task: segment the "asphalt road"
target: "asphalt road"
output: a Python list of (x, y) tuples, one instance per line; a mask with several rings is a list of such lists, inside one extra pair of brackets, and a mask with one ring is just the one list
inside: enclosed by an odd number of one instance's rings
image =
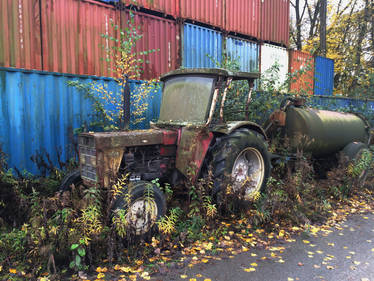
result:
[(303, 233), (293, 238), (294, 242), (280, 242), (272, 246), (273, 252), (269, 249), (254, 249), (220, 261), (211, 261), (206, 264), (198, 264), (191, 268), (176, 269), (164, 275), (155, 276), (155, 280), (207, 280), (227, 281), (246, 280), (276, 281), (283, 280), (287, 281), (298, 280), (330, 280), (343, 281), (347, 280), (374, 281), (374, 213), (363, 214), (350, 216), (347, 220), (331, 228), (331, 233), (319, 233), (315, 236)]

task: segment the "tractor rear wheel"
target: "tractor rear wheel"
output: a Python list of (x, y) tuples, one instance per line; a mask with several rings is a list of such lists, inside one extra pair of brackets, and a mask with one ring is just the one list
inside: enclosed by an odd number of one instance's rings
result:
[(271, 167), (269, 155), (267, 151), (267, 146), (263, 136), (256, 132), (245, 128), (234, 131), (232, 134), (215, 139), (217, 140), (212, 149), (212, 158), (211, 165), (213, 170), (214, 188), (213, 193), (217, 194), (222, 191), (226, 190), (226, 184), (231, 184), (233, 191), (241, 195), (244, 200), (254, 200), (256, 195), (264, 191)]
[(131, 232), (136, 235), (145, 235), (150, 232), (155, 225), (156, 221), (160, 219), (166, 212), (166, 201), (163, 193), (155, 184), (144, 181), (138, 181), (133, 183), (130, 183), (127, 190), (123, 191), (116, 201), (113, 208), (114, 215), (116, 215), (116, 210), (126, 210), (126, 222)]

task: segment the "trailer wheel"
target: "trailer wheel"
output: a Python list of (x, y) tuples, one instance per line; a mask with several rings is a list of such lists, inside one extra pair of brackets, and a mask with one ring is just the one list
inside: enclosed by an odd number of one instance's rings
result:
[(113, 211), (114, 217), (119, 210), (126, 210), (126, 222), (129, 230), (136, 235), (147, 235), (155, 226), (156, 221), (160, 219), (166, 212), (166, 202), (164, 194), (155, 184), (144, 181), (137, 181), (129, 184), (128, 189), (126, 190), (119, 196), (114, 204)]
[(83, 183), (79, 170), (74, 170), (66, 175), (63, 179), (60, 185), (59, 190), (61, 192), (69, 191), (71, 190), (71, 186), (74, 184), (75, 187), (77, 187)]
[[(373, 157), (372, 156), (371, 152), (366, 144), (359, 142), (352, 142), (345, 146), (343, 150), (342, 151), (343, 155), (344, 155), (349, 158), (349, 163), (355, 163), (360, 160), (360, 159), (365, 151), (369, 152), (371, 157)], [(370, 167), (370, 166), (366, 167), (362, 167), (362, 169), (361, 173), (357, 176), (356, 180), (356, 184), (360, 187), (365, 183)]]
[(269, 155), (267, 151), (267, 146), (265, 140), (259, 133), (243, 128), (236, 131), (229, 135), (218, 138), (212, 149), (212, 161), (211, 163), (213, 171), (214, 187), (213, 193), (217, 193), (221, 191), (225, 190), (225, 183), (231, 182), (233, 191), (242, 194), (245, 200), (253, 200), (257, 193), (264, 191), (271, 167)]

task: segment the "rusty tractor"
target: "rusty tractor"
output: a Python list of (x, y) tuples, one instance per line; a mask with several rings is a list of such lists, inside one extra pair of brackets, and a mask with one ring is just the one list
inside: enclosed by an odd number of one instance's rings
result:
[[(131, 190), (131, 201), (126, 200), (120, 195), (113, 208), (126, 209), (126, 220), (135, 230), (136, 234), (146, 234), (166, 211), (165, 195), (152, 181), (158, 179), (174, 186), (187, 178), (193, 183), (203, 176), (208, 166), (212, 170), (213, 186), (212, 194), (218, 194), (225, 189), (225, 179), (230, 178), (234, 192), (240, 190), (245, 200), (251, 200), (254, 195), (264, 191), (271, 168), (271, 160), (282, 155), (268, 153), (267, 144), (276, 133), (288, 138), (288, 151), (295, 152), (302, 138), (306, 135), (311, 140), (305, 148), (316, 157), (333, 154), (343, 150), (352, 158), (360, 151), (366, 148), (370, 141), (370, 127), (363, 117), (352, 114), (318, 110), (305, 107), (299, 99), (288, 98), (278, 110), (274, 112), (263, 127), (249, 120), (224, 121), (225, 102), (230, 85), (234, 80), (245, 80), (249, 86), (249, 91), (246, 97), (245, 115), (248, 120), (248, 106), (251, 100), (254, 81), (259, 77), (259, 73), (233, 72), (222, 69), (179, 69), (166, 74), (161, 77), (164, 85), (160, 115), (157, 122), (151, 124), (151, 129), (132, 131), (83, 133), (79, 135), (79, 169), (66, 176), (61, 185), (61, 190), (67, 190), (72, 185), (95, 186), (108, 189), (114, 179), (127, 174)], [(145, 198), (145, 194), (151, 187), (152, 191), (151, 200)]]

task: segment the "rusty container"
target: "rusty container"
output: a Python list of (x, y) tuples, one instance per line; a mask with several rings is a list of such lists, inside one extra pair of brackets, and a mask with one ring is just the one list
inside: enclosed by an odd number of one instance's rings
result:
[(314, 89), (314, 58), (311, 54), (295, 50), (289, 50), (289, 73), (291, 74), (292, 78), (290, 82), (290, 92), (292, 93), (313, 95)]
[(288, 0), (261, 0), (261, 29), (260, 40), (267, 42), (280, 44), (287, 47), (289, 43), (289, 35), (290, 1)]
[(105, 50), (115, 45), (109, 38), (105, 38), (101, 35), (106, 35), (110, 37), (118, 37), (112, 23), (119, 25), (120, 13), (114, 6), (94, 1), (86, 0), (41, 0), (42, 21), (41, 28), (43, 36), (42, 42), (43, 50), (43, 70), (54, 72), (103, 76), (111, 76), (112, 74), (110, 70), (113, 65), (108, 61), (109, 57)]
[(180, 14), (181, 18), (208, 24), (215, 27), (224, 28), (224, 0), (180, 0)]
[(41, 50), (40, 16), (38, 0), (0, 0), (0, 66), (41, 70), (42, 69)]
[(289, 139), (291, 148), (294, 150), (297, 148), (303, 148), (305, 152), (311, 152), (314, 156), (319, 157), (326, 156), (338, 152), (351, 142), (357, 142), (368, 143), (370, 131), (366, 121), (360, 117), (354, 114), (307, 108), (289, 107), (286, 112), (286, 134)]
[(259, 38), (260, 33), (260, 29), (261, 23), (260, 24), (261, 16), (261, 0), (225, 0), (225, 30), (232, 32), (250, 36), (252, 37)]
[(180, 9), (179, 7), (180, 3), (179, 0), (178, 1), (172, 0), (122, 0), (120, 1), (126, 5), (126, 6), (131, 5), (132, 5), (143, 8), (160, 12), (169, 15), (173, 16), (175, 18), (179, 17), (180, 13)]
[[(178, 24), (174, 21), (138, 12), (132, 12), (133, 21), (133, 25), (140, 28), (138, 30), (142, 37), (136, 44), (135, 50), (138, 55), (137, 59), (141, 59), (143, 61), (141, 64), (143, 73), (139, 79), (150, 79), (157, 78), (162, 74), (178, 68), (180, 64), (179, 54), (180, 42), (180, 30)], [(127, 11), (121, 14), (121, 29), (128, 27), (130, 22), (130, 13)], [(139, 54), (142, 52), (152, 50), (152, 52), (146, 55)]]

